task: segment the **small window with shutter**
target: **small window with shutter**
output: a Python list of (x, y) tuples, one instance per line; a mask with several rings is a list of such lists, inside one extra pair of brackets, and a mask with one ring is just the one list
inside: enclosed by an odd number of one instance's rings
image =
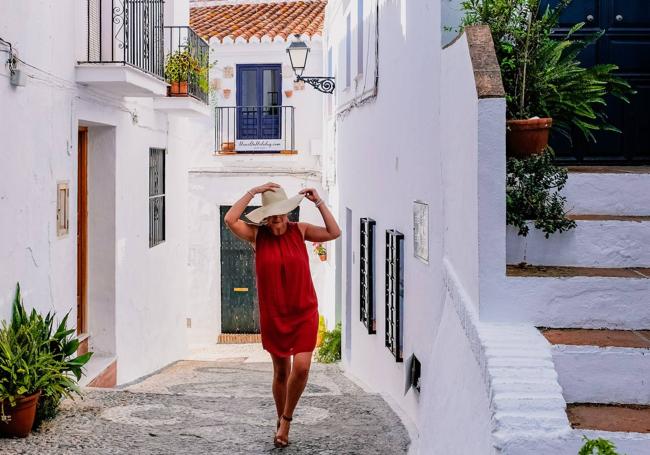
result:
[(402, 362), (402, 310), (404, 290), (403, 277), (403, 249), (404, 237), (402, 233), (394, 230), (386, 230), (385, 278), (385, 345), (390, 351), (398, 362)]
[(360, 319), (370, 335), (376, 333), (374, 293), (374, 277), (375, 255), (374, 246), (375, 240), (374, 236), (376, 222), (370, 218), (362, 218), (360, 221)]
[(149, 187), (149, 246), (151, 248), (165, 241), (165, 149), (157, 148), (150, 148)]

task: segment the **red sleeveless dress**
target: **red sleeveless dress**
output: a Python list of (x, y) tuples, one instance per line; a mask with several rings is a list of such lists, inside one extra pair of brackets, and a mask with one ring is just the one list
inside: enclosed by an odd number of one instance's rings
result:
[(259, 226), (255, 247), (255, 260), (262, 344), (264, 349), (278, 357), (287, 357), (300, 352), (309, 352), (315, 350), (318, 326), (318, 303), (310, 272), (309, 260), (304, 240), (297, 223), (289, 221), (286, 233), (276, 236), (266, 226)]

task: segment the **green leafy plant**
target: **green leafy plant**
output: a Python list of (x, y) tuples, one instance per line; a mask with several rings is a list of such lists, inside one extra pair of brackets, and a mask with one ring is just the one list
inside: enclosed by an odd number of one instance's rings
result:
[(560, 194), (566, 183), (568, 176), (566, 169), (554, 165), (554, 154), (549, 149), (547, 152), (524, 159), (510, 158), (507, 163), (506, 196), (506, 205), (507, 223), (519, 229), (518, 234), (526, 237), (529, 231), (529, 221), (533, 221), (535, 228), (543, 230), (547, 239), (552, 233), (566, 231), (576, 227), (575, 221), (568, 219), (565, 208), (566, 198)]
[(169, 83), (184, 82), (196, 83), (199, 88), (205, 93), (209, 93), (209, 70), (214, 65), (209, 63), (209, 56), (207, 52), (196, 56), (191, 46), (187, 46), (168, 55), (165, 67), (165, 78)]
[(316, 242), (314, 242), (313, 245), (314, 251), (317, 255), (321, 256), (322, 255), (326, 255), (327, 253), (326, 247), (322, 244), (324, 243)]
[(339, 361), (341, 358), (341, 323), (338, 323), (332, 331), (327, 331), (324, 333), (323, 342), (316, 352), (316, 361), (323, 363), (333, 363)]
[(607, 122), (605, 97), (609, 94), (626, 102), (633, 91), (628, 83), (613, 73), (618, 69), (616, 65), (602, 64), (586, 68), (580, 65), (578, 55), (602, 36), (602, 32), (594, 34), (584, 39), (577, 39), (575, 35), (585, 24), (578, 23), (562, 37), (554, 37), (551, 32), (558, 27), (560, 15), (572, 0), (561, 0), (556, 7), (541, 10), (541, 0), (466, 0), (461, 4), (465, 14), (463, 25), (485, 24), (490, 27), (506, 95), (507, 114), (510, 119), (526, 119), (536, 116), (553, 118), (553, 129), (571, 140), (570, 131), (574, 129), (581, 132), (587, 140), (595, 140), (593, 132), (597, 130), (619, 130)]
[(582, 437), (585, 443), (578, 453), (578, 455), (620, 455), (616, 450), (616, 446), (610, 441), (602, 438), (594, 439), (590, 439), (585, 436)]
[[(55, 324), (55, 314), (50, 312), (44, 316), (34, 310), (27, 312), (22, 301), (19, 284), (17, 286), (15, 297), (13, 301), (11, 323), (3, 325), (4, 339), (4, 347), (0, 355), (0, 375), (3, 371), (9, 374), (9, 382), (16, 381), (11, 391), (7, 387), (3, 394), (2, 386), (3, 382), (0, 377), (0, 399), (8, 399), (13, 406), (18, 396), (33, 393), (40, 389), (42, 394), (37, 409), (37, 424), (54, 416), (63, 397), (73, 397), (73, 393), (79, 394), (77, 383), (81, 378), (84, 366), (92, 356), (91, 352), (78, 356), (74, 356), (79, 346), (79, 340), (73, 335), (75, 330), (67, 328), (68, 314), (58, 324)], [(10, 372), (11, 368), (1, 366), (3, 361), (16, 365), (21, 365), (19, 371)], [(14, 342), (21, 346), (19, 350), (15, 350)], [(23, 387), (15, 387), (22, 382)], [(24, 372), (26, 376), (21, 376), (20, 371)]]
[(178, 82), (187, 82), (190, 75), (200, 71), (200, 67), (198, 59), (191, 54), (189, 47), (172, 52), (167, 58), (167, 61), (165, 65), (165, 77), (169, 83)]

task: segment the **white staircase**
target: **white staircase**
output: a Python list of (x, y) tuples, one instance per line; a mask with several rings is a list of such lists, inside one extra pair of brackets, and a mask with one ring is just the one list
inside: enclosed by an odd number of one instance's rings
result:
[(551, 344), (552, 357), (567, 406), (567, 414), (576, 437), (570, 445), (572, 450), (581, 435), (586, 434), (590, 438), (602, 436), (615, 442), (622, 453), (635, 454), (650, 453), (650, 168), (645, 167), (571, 168), (566, 193), (572, 218), (576, 220), (577, 228), (565, 233), (552, 235), (549, 240), (533, 228), (527, 238), (517, 236), (511, 228), (507, 236), (508, 288), (519, 303), (512, 308), (513, 318), (534, 323)]

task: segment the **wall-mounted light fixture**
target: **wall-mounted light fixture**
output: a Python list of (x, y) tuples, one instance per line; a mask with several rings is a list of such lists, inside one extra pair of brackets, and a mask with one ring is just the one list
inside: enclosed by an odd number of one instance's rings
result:
[(335, 88), (335, 77), (313, 76), (304, 76), (302, 75), (304, 71), (310, 49), (304, 41), (296, 34), (293, 40), (287, 49), (289, 56), (292, 68), (296, 76), (296, 82), (303, 81), (311, 85), (317, 90), (323, 93), (332, 94)]

